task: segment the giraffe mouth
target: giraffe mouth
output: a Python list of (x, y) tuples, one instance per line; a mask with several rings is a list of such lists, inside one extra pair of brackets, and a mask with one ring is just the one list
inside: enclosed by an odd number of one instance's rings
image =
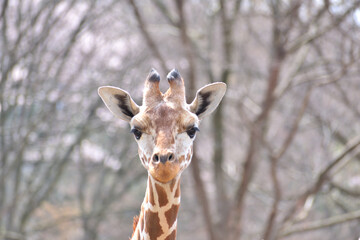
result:
[(165, 183), (166, 183), (172, 180), (179, 174), (180, 170), (180, 166), (179, 162), (176, 159), (175, 161), (162, 163), (151, 163), (149, 167), (149, 172), (153, 178), (160, 182)]

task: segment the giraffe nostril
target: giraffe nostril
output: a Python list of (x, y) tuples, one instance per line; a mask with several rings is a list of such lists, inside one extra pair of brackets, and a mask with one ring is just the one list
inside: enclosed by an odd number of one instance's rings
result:
[(166, 154), (161, 155), (163, 154), (157, 154), (159, 153), (153, 154), (152, 160), (154, 163), (158, 163), (160, 162), (165, 164), (167, 162), (174, 161), (175, 159), (175, 155), (172, 153), (170, 152)]
[(156, 154), (154, 154), (153, 158), (153, 162), (158, 162), (159, 160), (159, 156)]

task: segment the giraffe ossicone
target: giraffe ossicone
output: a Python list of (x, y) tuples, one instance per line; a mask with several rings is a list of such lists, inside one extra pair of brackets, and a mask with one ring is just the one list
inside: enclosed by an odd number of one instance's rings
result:
[(170, 86), (166, 92), (162, 93), (159, 88), (160, 76), (155, 69), (152, 69), (145, 81), (142, 106), (137, 105), (128, 92), (119, 88), (108, 86), (100, 87), (98, 92), (108, 109), (117, 117), (130, 123), (132, 132), (138, 145), (138, 151), (141, 162), (148, 172), (147, 188), (139, 216), (134, 222), (134, 229), (131, 240), (171, 240), (176, 239), (177, 216), (180, 203), (180, 177), (183, 170), (189, 166), (193, 152), (193, 143), (201, 120), (215, 110), (226, 92), (226, 84), (219, 82), (206, 85), (197, 91), (196, 96), (192, 103), (186, 104), (184, 80), (176, 69), (170, 71), (167, 77)]

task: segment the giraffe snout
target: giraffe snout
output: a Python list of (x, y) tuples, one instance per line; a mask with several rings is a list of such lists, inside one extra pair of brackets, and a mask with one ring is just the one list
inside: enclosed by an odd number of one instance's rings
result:
[(175, 156), (173, 152), (167, 152), (165, 153), (154, 153), (152, 159), (152, 160), (154, 163), (158, 163), (160, 162), (164, 164), (168, 161), (170, 162), (175, 160)]

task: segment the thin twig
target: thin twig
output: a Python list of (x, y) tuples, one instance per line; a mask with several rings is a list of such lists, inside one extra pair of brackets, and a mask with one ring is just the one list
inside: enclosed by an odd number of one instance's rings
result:
[(360, 210), (352, 212), (331, 217), (324, 219), (295, 225), (288, 228), (282, 231), (280, 235), (282, 237), (288, 236), (296, 233), (300, 233), (302, 232), (315, 230), (327, 227), (346, 222), (358, 219), (360, 219)]
[(297, 200), (287, 212), (283, 221), (283, 223), (289, 222), (290, 220), (304, 208), (306, 202), (315, 194), (320, 190), (323, 185), (328, 179), (330, 173), (332, 169), (338, 165), (345, 157), (360, 145), (360, 135), (347, 142), (345, 149), (325, 167), (325, 169), (319, 173), (317, 179)]

